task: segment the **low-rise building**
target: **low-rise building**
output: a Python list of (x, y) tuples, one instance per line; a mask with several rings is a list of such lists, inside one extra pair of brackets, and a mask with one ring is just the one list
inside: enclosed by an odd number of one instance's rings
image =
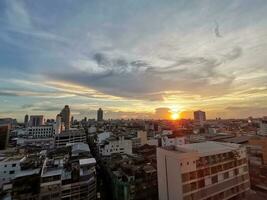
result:
[(55, 142), (54, 143), (56, 148), (63, 147), (67, 145), (68, 144), (76, 143), (83, 142), (81, 143), (86, 143), (86, 135), (83, 129), (69, 129), (59, 134), (55, 134), (54, 137)]
[(61, 149), (53, 151), (48, 152), (48, 155), (44, 162), (41, 174), (40, 193), (40, 200), (69, 199), (92, 200), (96, 199), (96, 169), (95, 171), (96, 160), (91, 157), (90, 151), (88, 145), (83, 143), (76, 143), (72, 145)]
[(24, 157), (24, 155), (16, 155), (10, 156), (12, 155), (6, 155), (8, 156), (1, 157), (0, 160), (0, 187), (1, 189), (2, 185), (8, 183), (14, 179), (17, 174), (21, 172), (20, 164)]
[(132, 141), (128, 139), (125, 139), (124, 136), (112, 136), (103, 141), (98, 145), (98, 151), (101, 156), (109, 156), (112, 154), (117, 153), (132, 154)]
[(55, 133), (55, 131), (52, 125), (43, 125), (41, 126), (35, 126), (27, 127), (26, 130), (26, 134), (28, 137), (29, 138), (46, 138), (53, 137), (53, 136)]

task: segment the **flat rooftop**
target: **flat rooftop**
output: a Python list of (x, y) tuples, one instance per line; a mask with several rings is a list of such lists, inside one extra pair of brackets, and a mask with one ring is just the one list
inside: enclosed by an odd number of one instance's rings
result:
[(241, 146), (238, 144), (230, 143), (216, 142), (210, 141), (206, 141), (208, 142), (193, 143), (191, 144), (177, 145), (178, 150), (183, 150), (186, 152), (196, 151), (202, 155), (211, 155), (216, 154), (223, 153), (235, 150), (236, 150)]

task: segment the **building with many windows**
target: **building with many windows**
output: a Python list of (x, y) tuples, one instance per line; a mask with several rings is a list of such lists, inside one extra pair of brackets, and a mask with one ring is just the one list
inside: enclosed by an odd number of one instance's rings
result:
[(55, 131), (52, 125), (44, 125), (42, 126), (35, 126), (27, 127), (26, 130), (26, 134), (28, 137), (29, 138), (46, 138), (53, 137), (53, 136), (55, 132)]
[(200, 110), (196, 111), (194, 113), (194, 120), (200, 123), (204, 122), (205, 120), (206, 122), (206, 113)]
[(162, 148), (157, 148), (157, 163), (158, 179), (159, 199), (164, 200), (223, 200), (232, 198), (237, 199), (244, 199), (246, 193), (250, 190), (250, 186), (246, 148), (237, 144), (230, 143), (208, 142), (203, 142), (201, 143), (195, 143)]
[(96, 160), (91, 157), (90, 151), (88, 145), (83, 143), (76, 143), (71, 146), (56, 150), (53, 150), (49, 152), (44, 162), (41, 173), (40, 182), (40, 200), (54, 200), (59, 199), (68, 200), (72, 199), (87, 200), (92, 200), (96, 199), (96, 169), (95, 171)]
[(111, 154), (118, 153), (132, 154), (132, 141), (124, 138), (124, 136), (112, 136), (102, 141), (98, 146), (98, 150), (100, 155), (103, 156), (110, 156)]
[(54, 137), (54, 144), (56, 148), (63, 147), (67, 145), (68, 144), (76, 143), (81, 142), (86, 143), (86, 135), (84, 131), (84, 129), (69, 129), (59, 134), (55, 134)]
[(0, 158), (0, 188), (1, 188), (3, 184), (10, 182), (15, 176), (16, 175), (21, 171), (20, 167), (20, 163), (22, 160), (24, 156), (19, 155), (15, 155), (13, 156), (8, 156)]

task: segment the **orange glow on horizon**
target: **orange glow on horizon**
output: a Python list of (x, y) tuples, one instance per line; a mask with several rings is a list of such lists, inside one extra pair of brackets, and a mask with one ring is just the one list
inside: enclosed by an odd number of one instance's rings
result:
[(171, 118), (172, 120), (176, 120), (179, 119), (180, 115), (179, 117), (179, 113), (175, 112), (176, 113), (171, 113)]

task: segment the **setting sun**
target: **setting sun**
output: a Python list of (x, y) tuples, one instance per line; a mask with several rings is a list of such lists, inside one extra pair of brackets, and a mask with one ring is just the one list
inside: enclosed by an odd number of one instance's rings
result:
[(171, 116), (172, 121), (173, 120), (177, 120), (179, 118), (179, 114), (177, 113), (172, 113)]

